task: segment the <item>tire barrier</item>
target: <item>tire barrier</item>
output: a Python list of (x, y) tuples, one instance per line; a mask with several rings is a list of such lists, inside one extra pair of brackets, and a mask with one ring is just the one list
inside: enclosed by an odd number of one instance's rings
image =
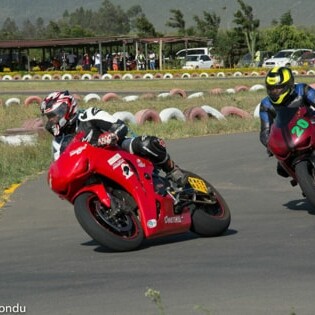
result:
[(244, 91), (248, 91), (249, 89), (249, 87), (248, 86), (240, 85), (242, 86), (237, 86), (235, 87), (235, 91), (236, 93)]
[(82, 100), (81, 99), (81, 96), (78, 94), (73, 94), (74, 99), (78, 101)]
[(71, 74), (64, 74), (61, 76), (61, 80), (72, 80), (73, 78)]
[(42, 102), (42, 98), (38, 96), (31, 96), (27, 97), (24, 101), (24, 105), (27, 106), (28, 106), (35, 103), (35, 104), (40, 105)]
[(6, 100), (5, 105), (7, 107), (11, 106), (12, 105), (20, 105), (20, 99), (18, 98), (10, 98)]
[(203, 73), (200, 73), (200, 78), (208, 78), (209, 76), (209, 74), (205, 72), (201, 72)]
[(45, 74), (42, 76), (42, 80), (52, 80), (52, 76), (49, 74)]
[(81, 75), (79, 74), (74, 74), (73, 76), (73, 80), (81, 80)]
[(40, 118), (34, 118), (36, 119), (31, 119), (27, 120), (23, 123), (22, 127), (18, 128), (14, 128), (8, 129), (5, 131), (4, 135), (0, 136), (1, 143), (2, 142), (11, 145), (27, 145), (25, 144), (35, 145), (37, 142), (38, 134), (45, 131), (43, 120)]
[(166, 98), (172, 95), (168, 92), (165, 92), (163, 93), (158, 94), (157, 98)]
[(225, 90), (226, 93), (231, 94), (235, 94), (236, 92), (234, 88), (229, 88)]
[(88, 73), (84, 74), (81, 76), (81, 80), (91, 80), (92, 78), (91, 74), (86, 74)]
[[(112, 74), (108, 73), (101, 75), (97, 73), (92, 74), (88, 73), (82, 74), (77, 73), (73, 74), (69, 73), (61, 74), (57, 73), (52, 75), (47, 73), (45, 74), (36, 74), (33, 76), (29, 74), (22, 75), (16, 74), (15, 75), (7, 74), (1, 77), (0, 75), (0, 80), (25, 80), (29, 79), (42, 80), (51, 80), (49, 79), (58, 80), (62, 79), (71, 80), (76, 80), (80, 79), (87, 80), (94, 80), (98, 79), (102, 80), (123, 79), (123, 80), (130, 79), (171, 79), (176, 78), (187, 79), (194, 78), (225, 77), (238, 77), (249, 76), (254, 77), (265, 76), (267, 72), (264, 70), (259, 71), (245, 72), (239, 71), (231, 72), (226, 72), (222, 71), (218, 72), (205, 72), (198, 73), (196, 72), (192, 73), (188, 72), (180, 73), (171, 73), (169, 72), (164, 74), (160, 73), (146, 73), (138, 74), (124, 73), (126, 74), (116, 73)], [(294, 76), (295, 75), (315, 76), (315, 70), (312, 69), (308, 70), (303, 69), (299, 70), (293, 69)]]
[(101, 99), (101, 98), (98, 94), (94, 93), (90, 93), (86, 95), (83, 99), (84, 102), (87, 103), (93, 100), (96, 101), (100, 101)]
[(221, 109), (221, 112), (225, 117), (231, 115), (237, 116), (243, 118), (250, 118), (252, 117), (251, 114), (239, 108), (232, 106), (226, 106)]
[(133, 76), (129, 73), (127, 73), (122, 76), (122, 80), (131, 79), (133, 79)]
[(154, 79), (154, 78), (153, 74), (149, 73), (146, 73), (143, 77), (143, 79)]
[(186, 98), (187, 96), (186, 92), (184, 91), (186, 90), (176, 88), (175, 89), (171, 89), (169, 93), (171, 96), (178, 95), (182, 97), (182, 98)]
[(153, 93), (145, 93), (146, 94), (142, 94), (140, 97), (140, 99), (147, 100), (152, 100), (156, 98), (156, 95)]
[(54, 79), (52, 80), (60, 80), (61, 78), (62, 77), (58, 74), (54, 74), (52, 78)]
[(196, 92), (191, 94), (186, 98), (189, 99), (190, 99), (202, 97), (204, 96), (204, 93), (202, 92)]
[(239, 71), (236, 72), (232, 75), (235, 77), (239, 77), (243, 76), (243, 73)]
[(135, 115), (135, 116), (137, 124), (142, 125), (147, 122), (149, 122), (160, 123), (161, 121), (159, 114), (156, 110), (150, 109), (145, 109), (138, 111)]
[(208, 115), (205, 110), (200, 107), (196, 106), (188, 108), (185, 111), (184, 109), (184, 114), (187, 120), (190, 121), (200, 120), (204, 120), (208, 119)]
[(2, 80), (13, 80), (13, 77), (10, 75), (4, 75), (2, 78)]
[(173, 79), (173, 74), (169, 73), (167, 73), (163, 75), (163, 79)]
[(211, 116), (219, 120), (226, 120), (225, 116), (219, 111), (216, 109), (208, 105), (202, 105), (201, 108), (209, 115), (207, 116)]
[(41, 78), (41, 75), (37, 74), (34, 74), (32, 78), (34, 80), (41, 80), (42, 76)]
[(249, 91), (254, 91), (265, 90), (265, 86), (260, 84), (257, 84), (255, 85), (251, 87), (250, 87)]
[(210, 94), (214, 95), (218, 95), (223, 93), (223, 89), (221, 88), (214, 88), (210, 90)]
[(107, 93), (101, 98), (103, 102), (107, 102), (111, 100), (117, 100), (121, 98), (115, 93), (110, 92), (108, 93)]
[(190, 73), (183, 73), (181, 76), (181, 78), (185, 79), (186, 78), (190, 78), (191, 77)]
[(112, 75), (107, 73), (103, 75), (102, 75), (101, 79), (103, 80), (110, 79), (111, 80), (112, 79)]
[(217, 75), (217, 77), (225, 77), (225, 73), (223, 72), (218, 72)]
[(130, 96), (126, 96), (122, 98), (123, 101), (128, 102), (135, 101), (139, 99), (139, 96), (137, 95), (128, 95)]
[(116, 79), (120, 79), (123, 77), (119, 74), (114, 74), (112, 77), (112, 79), (118, 80)]
[(123, 121), (127, 124), (134, 124), (138, 123), (136, 121), (135, 114), (134, 116), (131, 112), (125, 111), (118, 111), (120, 112), (115, 112), (113, 115), (114, 117)]
[(32, 78), (33, 77), (29, 74), (25, 74), (24, 76), (23, 74), (22, 80), (31, 80)]
[(182, 111), (177, 108), (166, 108), (161, 111), (159, 115), (162, 123), (165, 123), (172, 119), (183, 121), (186, 121), (186, 117)]

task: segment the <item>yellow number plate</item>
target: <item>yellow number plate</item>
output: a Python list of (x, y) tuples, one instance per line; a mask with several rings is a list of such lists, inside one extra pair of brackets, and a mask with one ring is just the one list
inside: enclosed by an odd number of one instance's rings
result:
[(196, 190), (204, 193), (208, 193), (208, 190), (205, 182), (201, 179), (192, 177), (188, 177), (188, 181), (192, 188)]

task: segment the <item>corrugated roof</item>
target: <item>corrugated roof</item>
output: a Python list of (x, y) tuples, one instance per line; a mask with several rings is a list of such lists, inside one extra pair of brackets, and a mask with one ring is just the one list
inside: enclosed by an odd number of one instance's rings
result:
[(38, 40), (12, 40), (0, 41), (0, 49), (15, 48), (17, 49), (22, 48), (38, 48), (61, 47), (81, 46), (90, 45), (94, 45), (103, 44), (108, 45), (127, 44), (131, 44), (137, 41), (141, 43), (165, 43), (188, 42), (207, 42), (207, 38), (195, 37), (187, 37), (173, 36), (154, 38), (143, 38), (128, 36), (115, 36), (111, 37), (99, 37), (77, 38), (52, 39)]

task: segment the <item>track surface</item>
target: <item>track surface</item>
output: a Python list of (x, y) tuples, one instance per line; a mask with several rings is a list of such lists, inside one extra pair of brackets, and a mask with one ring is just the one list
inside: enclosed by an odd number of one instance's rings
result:
[[(147, 242), (137, 251), (125, 253), (115, 253), (100, 247), (87, 236), (76, 221), (71, 204), (58, 199), (48, 188), (44, 174), (23, 184), (11, 197), (11, 201), (0, 211), (1, 248), (0, 273), (0, 312), (6, 306), (26, 306), (26, 314), (39, 315), (65, 314), (148, 315), (161, 314), (156, 307), (144, 294), (148, 287), (160, 291), (166, 315), (189, 315), (200, 314), (223, 315), (288, 315), (294, 313), (298, 315), (315, 314), (314, 290), (315, 286), (315, 217), (308, 214), (309, 205), (305, 202), (298, 187), (292, 188), (286, 179), (281, 178), (275, 174), (275, 160), (267, 157), (264, 149), (258, 141), (258, 133), (249, 133), (226, 136), (211, 136), (169, 141), (168, 145), (171, 155), (181, 166), (205, 177), (223, 194), (231, 209), (232, 219), (230, 229), (224, 236), (215, 238), (196, 238), (193, 234), (181, 235)], [(195, 304), (204, 307), (208, 312), (194, 309)]]

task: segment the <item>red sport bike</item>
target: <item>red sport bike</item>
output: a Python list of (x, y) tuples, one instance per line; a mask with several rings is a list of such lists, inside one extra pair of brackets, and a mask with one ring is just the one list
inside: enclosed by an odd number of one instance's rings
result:
[(63, 199), (67, 200), (74, 205), (75, 215), (82, 228), (96, 241), (102, 245), (116, 251), (126, 251), (133, 250), (139, 247), (145, 238), (148, 239), (192, 231), (202, 236), (217, 236), (222, 234), (229, 228), (231, 217), (229, 207), (218, 191), (209, 183), (199, 176), (187, 171), (188, 179), (185, 187), (180, 188), (166, 177), (164, 172), (156, 170), (150, 161), (122, 150), (118, 146), (101, 148), (82, 141), (82, 135), (78, 134), (70, 143), (58, 159), (51, 164), (48, 174), (48, 182), (51, 189)]
[[(274, 155), (281, 165), (291, 178), (291, 183), (294, 187), (298, 183), (304, 195), (311, 204), (315, 208), (315, 115), (314, 109), (310, 107), (302, 107), (298, 105), (292, 108), (288, 107), (284, 108), (279, 111), (272, 126), (267, 147), (270, 152)], [(310, 212), (315, 213), (315, 209), (309, 211)]]

